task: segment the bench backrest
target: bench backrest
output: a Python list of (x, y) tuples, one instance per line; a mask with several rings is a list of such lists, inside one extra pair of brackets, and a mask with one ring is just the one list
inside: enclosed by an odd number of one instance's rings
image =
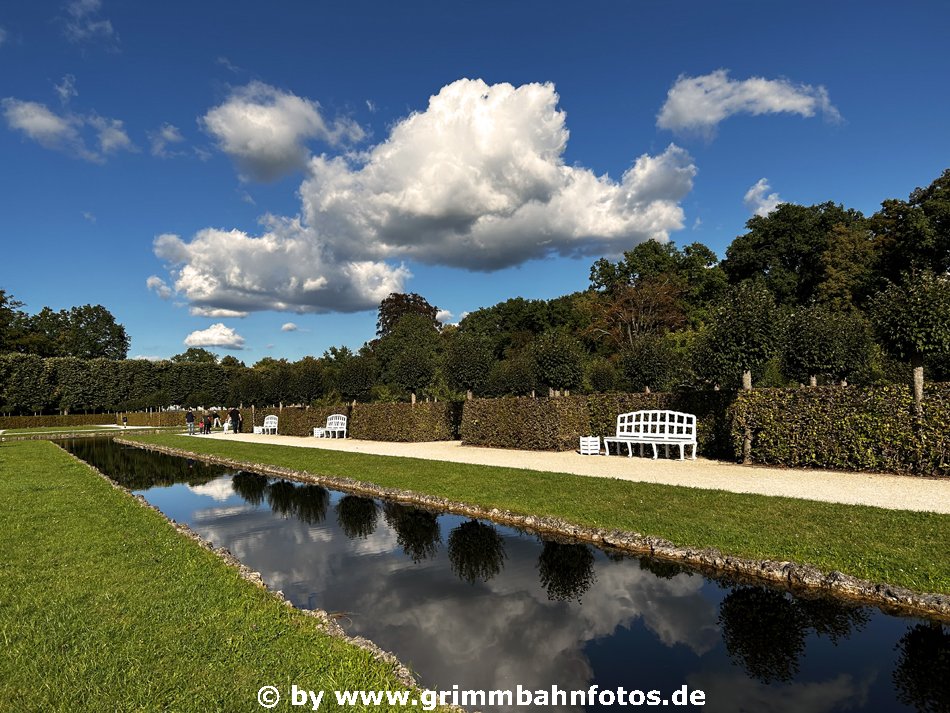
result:
[(622, 414), (617, 417), (616, 436), (632, 436), (662, 440), (667, 439), (671, 440), (696, 439), (696, 415), (666, 410), (645, 410)]
[(263, 424), (265, 428), (276, 428), (278, 425), (278, 416), (270, 415), (265, 417)]
[(331, 430), (346, 430), (347, 419), (346, 415), (334, 414), (328, 417), (327, 420), (326, 429)]

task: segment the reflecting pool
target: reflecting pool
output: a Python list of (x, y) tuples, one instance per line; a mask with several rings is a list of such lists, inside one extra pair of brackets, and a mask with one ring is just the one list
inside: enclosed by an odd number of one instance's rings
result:
[[(950, 711), (950, 628), (923, 620), (888, 616), (873, 608), (848, 606), (827, 598), (802, 599), (768, 587), (717, 581), (672, 564), (606, 552), (585, 544), (549, 540), (485, 521), (424, 510), (125, 447), (101, 438), (67, 442), (65, 447), (218, 546), (224, 546), (298, 606), (333, 612), (347, 631), (373, 640), (416, 672), (424, 688), (494, 690), (524, 688), (659, 690), (666, 696), (684, 687), (705, 692), (705, 706), (680, 706), (674, 710), (822, 713), (836, 711)], [(537, 710), (616, 710), (600, 703), (583, 708), (560, 705)]]

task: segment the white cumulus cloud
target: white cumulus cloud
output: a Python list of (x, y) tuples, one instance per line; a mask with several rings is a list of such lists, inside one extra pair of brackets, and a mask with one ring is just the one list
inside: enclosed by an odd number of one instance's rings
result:
[(172, 296), (173, 292), (168, 286), (163, 279), (155, 275), (153, 275), (147, 278), (146, 283), (147, 288), (151, 291), (154, 291), (162, 299), (168, 299)]
[[(57, 114), (41, 103), (7, 97), (0, 101), (7, 124), (10, 129), (19, 131), (45, 148), (62, 151), (73, 156), (97, 163), (103, 163), (109, 156), (121, 151), (137, 151), (136, 147), (126, 133), (121, 120), (102, 117), (94, 113), (83, 115), (71, 113)], [(89, 148), (90, 141), (98, 144), (98, 148)]]
[(316, 102), (283, 91), (259, 81), (234, 90), (224, 103), (208, 111), (200, 120), (205, 129), (217, 140), (220, 148), (234, 159), (244, 177), (264, 181), (269, 181), (305, 167), (310, 154), (304, 142), (310, 139), (319, 139), (333, 146), (362, 139), (364, 135), (362, 128), (352, 120), (340, 118), (330, 124), (324, 119)]
[(841, 117), (837, 109), (832, 105), (826, 87), (792, 83), (785, 79), (772, 80), (756, 77), (745, 80), (735, 80), (729, 77), (729, 70), (719, 69), (709, 74), (693, 77), (681, 75), (668, 92), (667, 98), (657, 117), (657, 127), (678, 131), (694, 131), (711, 135), (720, 122), (733, 115), (741, 113), (756, 115), (779, 113), (792, 113), (808, 118), (820, 112), (830, 121), (839, 121)]
[(281, 331), (286, 332), (290, 332), (297, 331), (299, 328), (295, 323), (291, 322), (287, 322), (281, 326)]
[(777, 192), (769, 193), (771, 187), (766, 178), (762, 178), (749, 188), (744, 197), (744, 203), (747, 209), (755, 215), (765, 217), (783, 202)]
[[(196, 306), (249, 311), (270, 309), (301, 312), (352, 311), (373, 308), (391, 292), (401, 292), (410, 274), (402, 260), (489, 271), (552, 255), (583, 256), (619, 253), (646, 239), (667, 240), (671, 232), (683, 228), (684, 214), (679, 202), (691, 189), (696, 169), (688, 152), (673, 144), (657, 155), (642, 154), (617, 181), (563, 161), (569, 133), (552, 84), (527, 84), (520, 87), (463, 79), (446, 86), (429, 100), (428, 107), (398, 122), (384, 141), (357, 155), (312, 157), (299, 192), (303, 208), (298, 218), (265, 217), (263, 233), (257, 237), (238, 230), (203, 229), (188, 241), (172, 234), (157, 237), (154, 253), (169, 264), (176, 290)], [(249, 122), (234, 121), (249, 132), (234, 147), (257, 145)], [(300, 133), (291, 132), (275, 143), (286, 148), (297, 143)], [(286, 163), (277, 159), (257, 165), (255, 170)], [(270, 145), (273, 134), (268, 128), (260, 145)], [(261, 154), (281, 158), (286, 152), (278, 150)], [(225, 131), (222, 146), (233, 145)]]
[(216, 323), (206, 329), (192, 332), (184, 339), (184, 344), (189, 347), (219, 347), (230, 350), (243, 350), (245, 340), (231, 328), (226, 326), (222, 323)]

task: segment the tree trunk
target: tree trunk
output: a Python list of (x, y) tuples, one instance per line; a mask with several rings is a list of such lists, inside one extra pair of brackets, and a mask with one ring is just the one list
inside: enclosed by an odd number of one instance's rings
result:
[(913, 383), (914, 403), (915, 413), (919, 418), (923, 415), (924, 368), (923, 355), (914, 355), (911, 360), (913, 368)]
[(411, 392), (411, 404), (414, 406), (416, 402), (416, 394), (413, 390), (413, 392)]
[(751, 370), (745, 370), (742, 374), (742, 390), (752, 390), (752, 375)]
[(809, 378), (809, 386), (812, 387), (816, 387), (817, 385), (817, 376), (815, 375), (810, 375)]
[(466, 400), (468, 401), (472, 401), (473, 399), (473, 393), (471, 389), (468, 389), (466, 393)]

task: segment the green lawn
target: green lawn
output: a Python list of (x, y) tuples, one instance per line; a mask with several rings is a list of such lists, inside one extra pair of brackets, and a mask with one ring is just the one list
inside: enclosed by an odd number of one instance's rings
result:
[(670, 486), (523, 470), (230, 441), (187, 439), (171, 435), (137, 435), (134, 440), (185, 449), (198, 454), (213, 454), (248, 462), (282, 466), (328, 476), (352, 478), (371, 483), (524, 514), (555, 516), (582, 525), (631, 531), (665, 538), (680, 546), (714, 547), (729, 555), (813, 564), (825, 571), (838, 570), (857, 577), (911, 588), (917, 591), (950, 594), (950, 559), (946, 545), (950, 540), (950, 515), (923, 513)]
[(257, 691), (264, 685), (276, 685), (286, 698), (276, 710), (293, 710), (285, 702), (291, 683), (327, 691), (321, 710), (339, 710), (331, 696), (334, 688), (400, 689), (400, 684), (385, 665), (375, 662), (369, 653), (321, 633), (315, 621), (241, 578), (232, 567), (174, 530), (161, 516), (114, 488), (49, 441), (28, 441), (0, 444), (0, 543), (0, 709), (14, 711), (221, 711), (258, 710)]

